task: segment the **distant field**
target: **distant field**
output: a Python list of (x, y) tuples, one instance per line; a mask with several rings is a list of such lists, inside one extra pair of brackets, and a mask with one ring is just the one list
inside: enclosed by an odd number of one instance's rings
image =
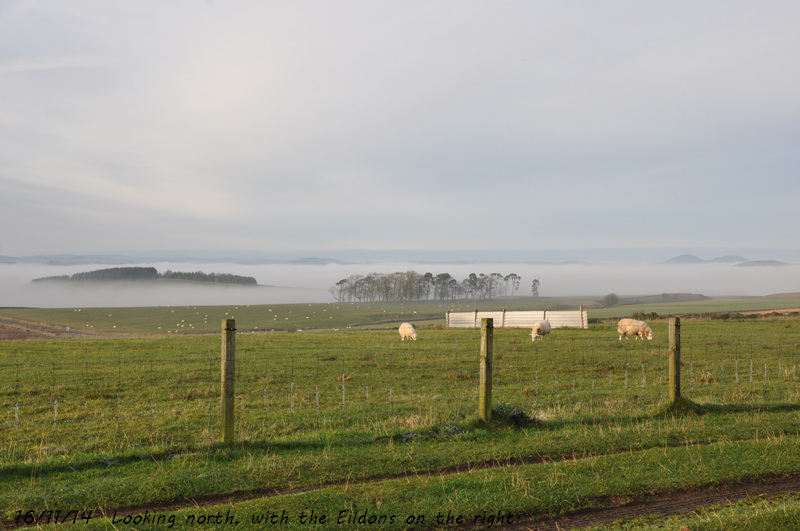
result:
[(800, 294), (774, 295), (773, 296), (740, 298), (733, 297), (727, 298), (716, 298), (705, 300), (686, 302), (678, 302), (640, 303), (608, 308), (599, 308), (591, 310), (589, 318), (605, 318), (626, 317), (638, 312), (648, 313), (655, 312), (660, 316), (739, 312), (790, 309), (800, 309)]
[(691, 301), (663, 302), (658, 300), (677, 296), (638, 297), (652, 301), (623, 304), (609, 308), (601, 307), (601, 297), (539, 298), (519, 297), (485, 301), (458, 302), (438, 301), (383, 304), (379, 302), (260, 305), (201, 306), (171, 306), (116, 308), (63, 308), (59, 309), (13, 308), (0, 308), (0, 317), (45, 324), (65, 331), (68, 326), (71, 333), (100, 334), (124, 334), (135, 335), (213, 333), (218, 332), (222, 318), (235, 318), (239, 329), (243, 331), (388, 327), (407, 321), (424, 326), (444, 325), (446, 311), (493, 310), (573, 310), (583, 306), (589, 313), (589, 319), (605, 319), (630, 316), (636, 312), (655, 313), (662, 316), (800, 308), (800, 293), (765, 297), (725, 298)]

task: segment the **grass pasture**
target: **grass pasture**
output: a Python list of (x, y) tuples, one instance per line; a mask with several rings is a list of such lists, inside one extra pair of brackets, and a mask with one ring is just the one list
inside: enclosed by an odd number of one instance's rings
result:
[(591, 297), (537, 298), (517, 297), (495, 301), (461, 301), (454, 304), (448, 301), (396, 303), (341, 303), (337, 302), (306, 304), (264, 305), (124, 307), (120, 308), (1, 308), (0, 316), (32, 323), (42, 323), (65, 330), (68, 326), (72, 334), (99, 335), (167, 336), (218, 333), (222, 319), (235, 317), (239, 331), (252, 332), (321, 329), (340, 329), (357, 330), (373, 328), (392, 328), (404, 320), (420, 325), (444, 325), (446, 311), (499, 310), (577, 310), (580, 305), (588, 310), (590, 319), (610, 319), (631, 316), (635, 312), (656, 313), (662, 316), (800, 308), (800, 293), (762, 297), (722, 298), (686, 301), (677, 296), (630, 297), (631, 304), (602, 308), (601, 296)]
[[(761, 478), (800, 475), (800, 373), (800, 318), (712, 319), (685, 317), (682, 322), (682, 395), (703, 406), (706, 414), (672, 417), (659, 412), (666, 399), (667, 323), (653, 320), (654, 341), (618, 341), (614, 323), (593, 323), (588, 330), (554, 330), (549, 339), (532, 344), (528, 330), (494, 330), (494, 421), (486, 427), (476, 424), (479, 330), (444, 330), (436, 320), (417, 322), (420, 340), (402, 342), (390, 322), (427, 314), (421, 309), (365, 307), (363, 314), (325, 315), (325, 305), (312, 305), (308, 327), (287, 326), (294, 331), (267, 331), (248, 315), (299, 315), (301, 306), (234, 308), (237, 321), (236, 445), (219, 446), (220, 308), (180, 309), (210, 314), (214, 333), (163, 332), (122, 338), (153, 327), (142, 309), (92, 309), (119, 316), (130, 310), (132, 322), (117, 321), (119, 336), (0, 342), (0, 510), (3, 523), (54, 511), (93, 511), (87, 529), (164, 529), (172, 516), (175, 528), (202, 528), (232, 516), (241, 528), (264, 528), (271, 515), (283, 529), (394, 529), (443, 527), (449, 516), (481, 529), (510, 518), (554, 516), (642, 498), (647, 493), (710, 488)], [(792, 528), (800, 524), (797, 500), (790, 496), (715, 511), (629, 522), (632, 529), (687, 525), (692, 529)], [(73, 308), (48, 315), (25, 309), (10, 317), (77, 328)], [(164, 517), (159, 523), (142, 520), (146, 512)], [(328, 329), (317, 323), (330, 316), (338, 323)], [(111, 518), (98, 518), (98, 507)]]

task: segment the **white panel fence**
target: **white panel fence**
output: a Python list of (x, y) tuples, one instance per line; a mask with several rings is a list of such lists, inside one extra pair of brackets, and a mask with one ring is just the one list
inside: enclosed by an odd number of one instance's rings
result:
[(556, 311), (545, 310), (527, 311), (480, 311), (476, 310), (472, 312), (452, 312), (448, 311), (446, 316), (448, 328), (480, 328), (482, 318), (492, 318), (496, 328), (530, 328), (534, 322), (545, 320), (550, 322), (552, 328), (588, 328), (588, 314), (582, 307), (578, 310)]

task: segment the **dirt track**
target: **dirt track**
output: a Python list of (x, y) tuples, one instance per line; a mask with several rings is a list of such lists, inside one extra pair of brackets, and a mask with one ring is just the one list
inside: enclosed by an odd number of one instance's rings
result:
[(22, 340), (35, 339), (39, 336), (37, 336), (32, 332), (25, 329), (20, 328), (16, 328), (0, 324), (0, 341), (5, 340)]
[(712, 486), (707, 488), (661, 493), (647, 493), (642, 499), (628, 502), (624, 500), (598, 500), (598, 505), (606, 504), (609, 506), (578, 512), (572, 515), (556, 519), (540, 520), (533, 518), (523, 521), (519, 525), (509, 526), (505, 529), (547, 531), (578, 529), (609, 524), (617, 520), (625, 520), (647, 516), (668, 516), (687, 513), (699, 508), (708, 508), (728, 505), (747, 499), (800, 492), (800, 476), (779, 477), (770, 476), (755, 479), (733, 485)]
[[(557, 518), (544, 518), (540, 515), (514, 515), (513, 521), (506, 525), (494, 525), (493, 529), (544, 531), (560, 531), (606, 525), (618, 521), (649, 516), (669, 516), (689, 513), (698, 509), (726, 506), (745, 500), (787, 494), (800, 493), (800, 475), (782, 476), (771, 475), (754, 478), (733, 484), (711, 485), (707, 487), (665, 492), (648, 491), (636, 499), (621, 497), (602, 497), (587, 501), (596, 508), (583, 510)], [(197, 507), (208, 507), (218, 505), (230, 505), (249, 500), (264, 499), (320, 489), (338, 485), (334, 483), (310, 488), (294, 489), (274, 489), (267, 487), (251, 491), (243, 491), (226, 494), (213, 494), (174, 500), (170, 502), (131, 507), (97, 509), (99, 513), (109, 514), (114, 513), (117, 517), (149, 511), (162, 513)], [(454, 474), (475, 468), (517, 466), (528, 461), (523, 461), (513, 463), (495, 462), (465, 465), (433, 473), (431, 475)], [(0, 523), (0, 529), (14, 529), (20, 526), (7, 521)], [(472, 525), (460, 526), (464, 529), (486, 529), (486, 525)], [(386, 478), (365, 479), (364, 483), (379, 482)]]
[(5, 340), (26, 340), (65, 337), (74, 337), (82, 334), (70, 332), (60, 327), (55, 327), (50, 325), (27, 323), (0, 317), (0, 341)]

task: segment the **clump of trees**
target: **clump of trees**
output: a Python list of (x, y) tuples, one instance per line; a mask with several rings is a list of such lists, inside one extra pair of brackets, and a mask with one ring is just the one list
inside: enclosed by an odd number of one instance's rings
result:
[(619, 297), (614, 293), (608, 293), (604, 298), (602, 302), (605, 307), (609, 308), (618, 305), (620, 301)]
[(46, 277), (32, 280), (33, 282), (48, 281), (120, 281), (165, 279), (234, 284), (257, 285), (256, 278), (230, 274), (194, 272), (173, 272), (169, 270), (160, 275), (155, 267), (116, 267), (105, 269), (59, 276)]
[(660, 317), (657, 312), (650, 312), (638, 311), (633, 313), (631, 317), (634, 319), (645, 321), (643, 320), (650, 320), (659, 319)]
[(472, 273), (466, 278), (459, 281), (448, 273), (433, 274), (429, 272), (422, 274), (411, 271), (384, 274), (374, 273), (366, 275), (352, 275), (336, 283), (328, 290), (338, 302), (373, 302), (377, 301), (392, 302), (430, 300), (460, 300), (491, 299), (495, 297), (514, 294), (519, 288), (521, 277), (513, 273), (504, 276), (500, 273), (482, 274)]
[(204, 273), (200, 271), (194, 272), (175, 272), (168, 270), (161, 275), (161, 278), (169, 279), (186, 280), (201, 282), (256, 285), (258, 281), (253, 277), (249, 277), (224, 273)]
[(76, 273), (70, 276), (66, 275), (34, 279), (33, 282), (42, 281), (106, 281), (129, 280), (150, 280), (159, 278), (158, 271), (153, 267), (115, 267), (95, 271)]

